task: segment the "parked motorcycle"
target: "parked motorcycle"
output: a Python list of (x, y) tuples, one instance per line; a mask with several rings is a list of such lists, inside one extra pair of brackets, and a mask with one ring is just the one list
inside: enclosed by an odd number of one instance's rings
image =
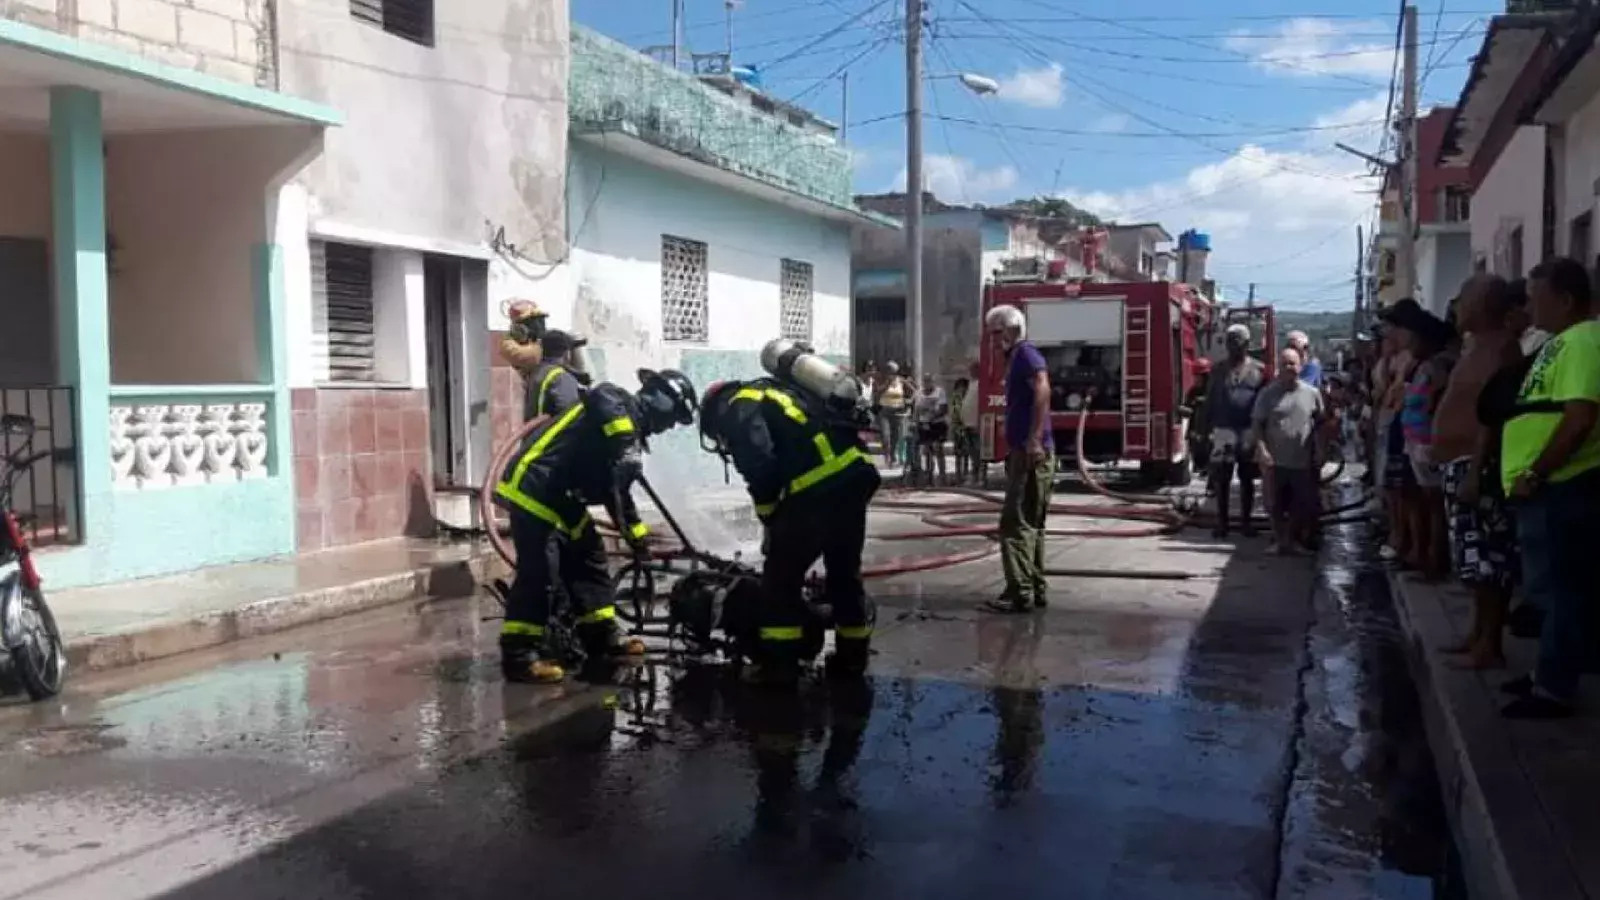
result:
[(66, 666), (65, 652), (58, 628), (43, 595), (41, 581), (33, 561), (31, 548), (12, 505), (17, 480), (35, 465), (56, 455), (54, 450), (31, 451), (36, 425), (30, 417), (7, 414), (0, 418), (0, 433), (5, 434), (7, 444), (20, 442), (20, 447), (0, 461), (0, 666), (35, 702), (56, 696), (62, 688)]

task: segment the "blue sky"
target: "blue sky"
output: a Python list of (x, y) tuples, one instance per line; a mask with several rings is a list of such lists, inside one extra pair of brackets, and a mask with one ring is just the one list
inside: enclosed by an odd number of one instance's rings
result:
[[(929, 0), (924, 144), (928, 185), (945, 201), (997, 203), (1031, 195), (1060, 194), (1100, 214), (1126, 221), (1158, 220), (1173, 234), (1193, 226), (1213, 235), (1212, 272), (1232, 298), (1242, 299), (1248, 282), (1258, 283), (1258, 296), (1289, 308), (1337, 310), (1351, 305), (1356, 226), (1372, 224), (1375, 185), (1362, 162), (1333, 148), (1337, 140), (1374, 152), (1381, 146), (1398, 6), (1389, 0), (1241, 0), (1222, 5), (1150, 0)], [(848, 141), (856, 156), (856, 186), (861, 193), (898, 189), (904, 184), (904, 53), (898, 0), (743, 0), (733, 14), (735, 60), (761, 68), (766, 91), (849, 123)], [(1423, 109), (1455, 101), (1494, 4), (1486, 0), (1449, 3), (1418, 0)], [(573, 19), (639, 48), (670, 42), (670, 0), (572, 0)], [(701, 52), (722, 51), (727, 42), (725, 0), (686, 0), (686, 45)], [(977, 97), (951, 75), (963, 72), (985, 75), (1002, 85), (998, 95)], [(849, 84), (848, 116), (839, 75), (847, 71)]]

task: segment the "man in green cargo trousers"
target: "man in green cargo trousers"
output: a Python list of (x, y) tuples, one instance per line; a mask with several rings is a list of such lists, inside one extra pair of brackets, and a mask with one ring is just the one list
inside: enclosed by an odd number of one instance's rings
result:
[(1006, 461), (1007, 489), (1000, 522), (1001, 552), (1006, 585), (1002, 595), (987, 604), (994, 612), (1023, 613), (1047, 606), (1044, 549), (1046, 522), (1054, 484), (1056, 461), (1050, 417), (1050, 386), (1046, 362), (1039, 350), (1025, 339), (1027, 322), (1020, 308), (1002, 304), (991, 309), (985, 317), (985, 330), (990, 339), (997, 341), (1006, 358), (1005, 440), (1009, 451)]

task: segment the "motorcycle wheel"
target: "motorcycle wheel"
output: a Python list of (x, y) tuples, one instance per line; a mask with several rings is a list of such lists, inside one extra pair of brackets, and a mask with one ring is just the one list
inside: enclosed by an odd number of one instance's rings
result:
[(64, 648), (55, 620), (41, 592), (35, 589), (22, 592), (22, 643), (13, 650), (13, 661), (16, 674), (30, 698), (36, 702), (56, 696), (63, 686), (66, 663)]

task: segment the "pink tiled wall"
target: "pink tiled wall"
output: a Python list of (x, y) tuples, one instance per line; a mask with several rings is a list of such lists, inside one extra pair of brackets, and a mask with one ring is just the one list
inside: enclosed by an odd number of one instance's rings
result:
[(297, 498), (297, 545), (302, 552), (391, 537), (429, 535), (433, 531), (432, 490), (428, 402), (426, 390), (362, 388), (313, 388), (292, 390), (294, 458)]
[(491, 383), (491, 404), (490, 411), (494, 446), (498, 447), (511, 437), (522, 421), (524, 390), (522, 376), (501, 356), (500, 345), (505, 336), (505, 332), (490, 332)]

